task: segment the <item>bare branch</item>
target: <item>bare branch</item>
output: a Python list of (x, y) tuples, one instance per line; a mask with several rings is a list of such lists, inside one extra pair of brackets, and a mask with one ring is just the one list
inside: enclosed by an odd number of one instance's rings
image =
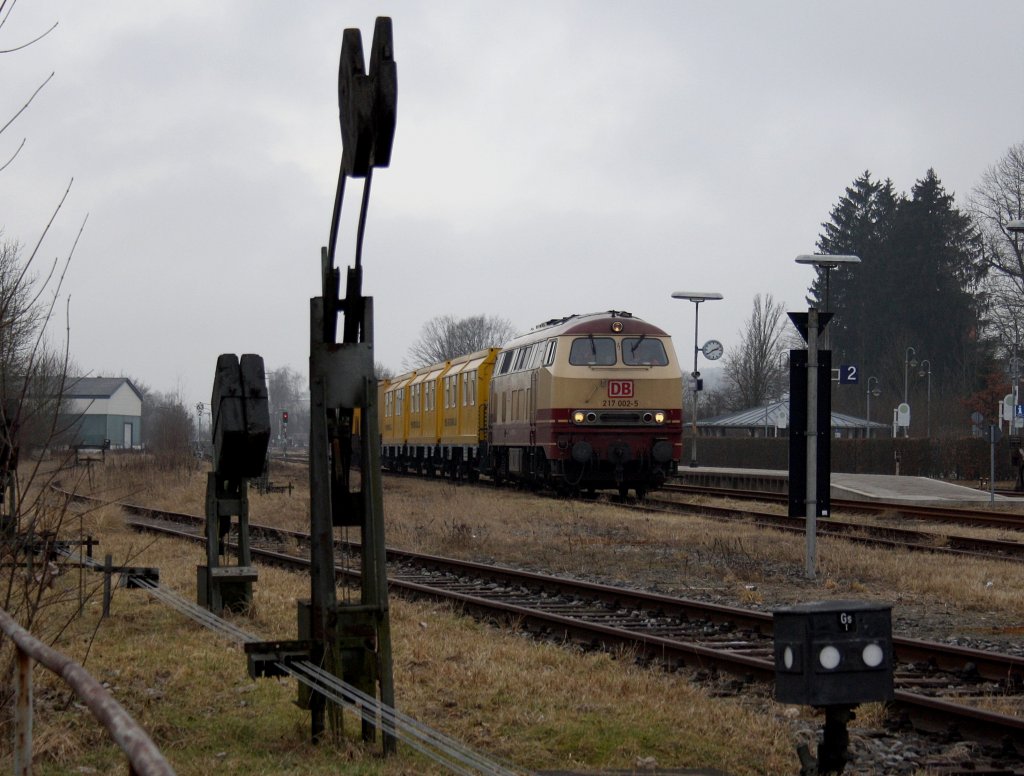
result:
[(26, 143), (26, 139), (24, 137), (19, 146), (14, 153), (7, 162), (0, 166), (0, 172), (7, 168), (14, 160), (18, 155)]
[[(35, 38), (19, 46), (9, 49), (0, 49), (0, 54), (11, 53), (21, 50), (30, 46), (37, 42), (48, 35), (58, 26), (58, 22), (55, 22), (49, 29)], [(6, 22), (6, 16), (4, 20)]]
[(33, 93), (29, 99), (8, 121), (3, 127), (0, 127), (0, 135), (26, 110), (39, 93), (55, 75), (55, 71), (51, 73), (37, 89)]

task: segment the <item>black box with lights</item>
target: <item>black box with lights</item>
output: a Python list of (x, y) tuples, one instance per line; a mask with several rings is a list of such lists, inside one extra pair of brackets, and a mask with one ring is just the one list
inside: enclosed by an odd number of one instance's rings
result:
[(806, 746), (799, 747), (803, 773), (841, 773), (846, 763), (848, 742), (847, 723), (854, 718), (853, 707), (861, 703), (890, 701), (894, 697), (891, 605), (856, 601), (831, 601), (801, 604), (774, 610), (774, 659), (776, 679), (775, 698), (780, 702), (825, 708), (826, 718), (823, 740), (818, 748), (817, 762), (811, 757)]

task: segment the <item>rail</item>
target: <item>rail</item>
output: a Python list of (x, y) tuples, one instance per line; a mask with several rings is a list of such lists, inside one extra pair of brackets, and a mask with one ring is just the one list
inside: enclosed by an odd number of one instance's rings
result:
[(152, 776), (173, 775), (175, 772), (146, 733), (127, 712), (80, 664), (38, 640), (16, 622), (10, 614), (0, 608), (0, 628), (14, 642), (16, 653), (14, 751), (13, 756), (14, 774), (31, 774), (32, 753), (32, 661), (37, 662), (64, 680), (106, 729), (114, 741), (128, 757), (130, 774), (137, 776)]

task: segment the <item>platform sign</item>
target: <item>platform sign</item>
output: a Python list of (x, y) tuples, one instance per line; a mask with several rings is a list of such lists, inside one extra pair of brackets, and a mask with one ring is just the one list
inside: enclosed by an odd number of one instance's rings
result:
[(859, 384), (859, 369), (857, 365), (845, 364), (847, 365), (842, 365), (838, 368), (839, 376), (838, 380), (840, 384)]

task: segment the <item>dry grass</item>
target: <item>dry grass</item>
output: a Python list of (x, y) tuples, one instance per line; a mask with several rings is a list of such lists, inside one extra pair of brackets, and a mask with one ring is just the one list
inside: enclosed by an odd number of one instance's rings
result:
[[(876, 597), (904, 607), (943, 611), (958, 623), (974, 612), (981, 622), (1012, 624), (1022, 620), (1024, 575), (1018, 564), (959, 560), (862, 548), (843, 541), (819, 540), (819, 579), (803, 580), (803, 539), (743, 524), (628, 511), (604, 502), (582, 503), (405, 479), (388, 479), (384, 487), (388, 544), (416, 550), (519, 565), (692, 596), (711, 597), (767, 608), (797, 600)], [(712, 699), (684, 677), (637, 669), (626, 656), (587, 654), (492, 630), (440, 607), (395, 600), (392, 606), (397, 703), (403, 711), (489, 754), (531, 769), (670, 767), (718, 767), (735, 774), (787, 773), (795, 771), (794, 739), (784, 718), (793, 716), (760, 701)], [(95, 599), (61, 647), (85, 663), (150, 731), (179, 773), (337, 773), (430, 773), (427, 763), (407, 751), (385, 763), (351, 737), (335, 747), (308, 747), (308, 715), (294, 707), (295, 682), (249, 681), (242, 652), (136, 591), (118, 591), (111, 620), (100, 623)], [(37, 756), (43, 772), (60, 773), (81, 765), (103, 772), (123, 760), (91, 719), (68, 700), (66, 690), (38, 673)], [(117, 561), (159, 566), (163, 583), (193, 600), (196, 565), (204, 562), (202, 550), (126, 531), (119, 508), (105, 506), (82, 517), (84, 528), (96, 532)], [(84, 484), (107, 497), (201, 515), (207, 476), (201, 470), (168, 477), (140, 465), (111, 465)], [(294, 638), (296, 598), (309, 596), (307, 579), (275, 569), (261, 569), (252, 612), (238, 624), (267, 638)], [(272, 471), (272, 480), (296, 484), (294, 494), (250, 495), (251, 520), (301, 530), (309, 524), (305, 469)], [(879, 705), (860, 709), (857, 724), (874, 725), (884, 712)], [(353, 737), (359, 726), (350, 719), (346, 728)]]

